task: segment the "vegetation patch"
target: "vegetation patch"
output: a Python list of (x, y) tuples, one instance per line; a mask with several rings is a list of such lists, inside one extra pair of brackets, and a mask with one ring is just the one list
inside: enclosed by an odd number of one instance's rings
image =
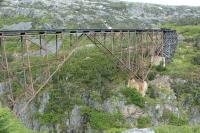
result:
[(137, 90), (133, 88), (127, 88), (129, 87), (122, 89), (121, 91), (124, 96), (125, 96), (127, 101), (125, 102), (128, 104), (134, 104), (142, 108), (144, 108), (145, 102), (144, 98), (142, 96)]
[(162, 118), (161, 118), (164, 122), (169, 124), (170, 125), (178, 126), (187, 125), (188, 124), (188, 120), (186, 118), (180, 117), (179, 117), (170, 111), (168, 110), (164, 110)]
[(156, 133), (199, 133), (200, 131), (200, 126), (185, 126), (187, 125), (183, 126), (177, 126), (169, 125), (165, 125), (163, 126), (155, 127), (154, 129)]
[(147, 116), (141, 116), (143, 117), (139, 117), (137, 121), (137, 127), (140, 128), (144, 128), (151, 127), (152, 126), (151, 121), (151, 117)]
[(175, 92), (178, 99), (180, 99), (184, 97), (186, 99), (182, 102), (184, 102), (186, 101), (190, 103), (190, 106), (195, 105), (199, 106), (200, 104), (200, 82), (195, 80), (188, 80), (187, 82), (183, 83), (176, 83), (172, 84), (172, 87), (174, 91)]
[[(187, 19), (187, 21), (185, 22), (182, 21), (174, 22), (169, 23), (169, 22), (162, 25), (163, 28), (169, 28), (176, 29), (179, 34), (183, 35), (183, 42), (180, 43), (177, 47), (175, 55), (173, 58), (172, 62), (169, 64), (168, 63), (165, 71), (161, 71), (161, 73), (166, 75), (170, 75), (173, 77), (177, 77), (185, 79), (191, 79), (191, 78), (199, 80), (200, 78), (199, 74), (200, 68), (197, 64), (199, 63), (199, 59), (198, 57), (200, 54), (200, 50), (199, 50), (194, 46), (196, 45), (197, 46), (198, 45), (198, 41), (200, 34), (200, 26), (198, 25), (189, 25), (189, 23), (193, 22), (195, 23), (199, 21), (199, 19), (195, 19), (191, 18), (193, 19)], [(187, 23), (188, 24), (180, 24), (179, 22)]]
[(23, 124), (19, 122), (19, 119), (18, 121), (16, 117), (15, 119), (15, 116), (11, 113), (9, 109), (1, 108), (0, 109), (0, 133), (32, 133), (32, 131), (26, 128)]
[(90, 118), (90, 124), (92, 128), (97, 129), (102, 129), (104, 130), (112, 128), (122, 128), (124, 123), (124, 119), (121, 113), (110, 113), (104, 112), (92, 111), (90, 115), (91, 115)]
[[(49, 88), (50, 95), (50, 99), (48, 104), (45, 110), (44, 114), (37, 113), (36, 115), (39, 120), (44, 124), (51, 125), (51, 126), (57, 123), (64, 124), (63, 122), (67, 119), (70, 119), (71, 112), (75, 105), (84, 106), (81, 110), (81, 113), (84, 117), (86, 121), (85, 124), (89, 120), (90, 116), (94, 123), (95, 117), (95, 113), (91, 113), (92, 110), (87, 105), (89, 100), (93, 100), (100, 103), (108, 98), (113, 95), (113, 89), (117, 83), (114, 81), (122, 81), (126, 75), (105, 55), (98, 50), (94, 48), (90, 48), (80, 47), (79, 51), (73, 55), (71, 59), (60, 69), (58, 73), (53, 76), (51, 83), (52, 88)], [(93, 125), (101, 128), (101, 122)], [(108, 124), (104, 127), (108, 126)]]
[(200, 65), (200, 55), (199, 55), (193, 58), (193, 64), (198, 65)]

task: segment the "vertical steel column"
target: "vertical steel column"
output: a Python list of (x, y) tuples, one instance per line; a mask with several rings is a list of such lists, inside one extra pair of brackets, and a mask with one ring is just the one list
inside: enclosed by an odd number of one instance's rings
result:
[(114, 41), (115, 37), (114, 39), (115, 34), (112, 30), (112, 52), (114, 55)]
[(163, 49), (164, 53), (164, 56), (166, 59), (167, 64), (170, 60), (171, 56), (171, 43), (169, 39), (169, 33), (167, 31), (163, 31), (163, 35), (164, 47), (164, 51)]
[[(26, 33), (25, 34), (25, 38), (24, 43), (26, 51), (28, 64), (28, 70), (29, 74), (28, 74), (30, 81), (30, 85), (31, 89), (30, 92), (31, 90), (31, 94), (32, 96), (35, 92), (34, 91), (33, 80), (31, 66), (29, 52), (28, 39), (28, 37)], [(28, 89), (29, 91), (29, 88)]]
[(75, 42), (79, 41), (78, 40), (78, 33), (76, 31), (75, 35), (76, 41)]
[(72, 35), (73, 34), (69, 33), (70, 39), (70, 46), (72, 46)]
[(134, 38), (133, 47), (134, 52), (133, 55), (133, 69), (132, 72), (133, 70), (132, 76), (136, 74), (135, 73), (137, 70), (137, 33), (135, 30), (134, 34)]
[(105, 33), (103, 33), (103, 37), (104, 43), (103, 42), (104, 46), (106, 46), (106, 40), (107, 34)]
[[(7, 97), (10, 101), (11, 103), (10, 107), (13, 108), (14, 102), (13, 94), (12, 89), (12, 85), (11, 87), (12, 82), (11, 78), (12, 78), (11, 74), (9, 70), (9, 64), (7, 55), (6, 48), (5, 44), (2, 44), (3, 46), (4, 60), (5, 58), (6, 71), (7, 73), (3, 76), (7, 75), (8, 81), (6, 81), (6, 85), (8, 86), (9, 95), (8, 93)], [(2, 33), (2, 40), (4, 40), (5, 39)]]
[(42, 38), (40, 33), (39, 37), (40, 47), (40, 55), (42, 55)]
[(163, 36), (163, 32), (161, 32), (161, 38), (160, 36), (161, 41), (161, 45), (160, 56), (163, 56), (164, 43)]
[[(3, 48), (3, 53), (4, 63), (6, 70), (7, 73), (6, 73), (8, 80), (10, 76), (9, 75), (8, 61), (7, 57), (6, 48), (5, 44), (3, 44), (4, 37), (2, 33), (2, 38), (1, 36), (2, 40), (2, 43), (1, 41)], [(10, 89), (10, 88), (9, 87), (9, 89)]]
[(95, 40), (93, 40), (96, 44), (96, 33), (94, 31), (93, 35), (93, 39)]
[(128, 31), (128, 68), (131, 69), (131, 65), (130, 56), (130, 42), (131, 44), (130, 35), (130, 31)]
[(142, 74), (141, 76), (143, 80), (144, 76), (143, 78), (144, 72), (144, 55), (143, 46), (144, 46), (143, 42), (144, 44), (143, 39), (144, 38), (143, 35), (145, 33), (141, 32), (141, 56), (140, 69), (142, 71), (141, 75)]
[(21, 33), (20, 35), (21, 43), (22, 54), (23, 68), (24, 84), (24, 89), (26, 89), (27, 81), (26, 76), (26, 72), (25, 68), (26, 68), (24, 56), (25, 52), (24, 51), (24, 37), (25, 33)]
[(58, 36), (56, 32), (56, 58), (58, 55)]
[(121, 55), (120, 53), (121, 56), (121, 60), (123, 60), (123, 34), (121, 30), (120, 33), (120, 45)]
[(64, 33), (62, 33), (64, 32), (60, 33), (60, 36), (62, 48), (64, 51), (65, 46), (64, 45)]
[[(3, 35), (4, 34), (0, 33), (0, 49), (2, 47), (3, 43)], [(0, 53), (1, 57), (2, 55), (1, 61), (2, 65), (2, 69), (4, 69), (4, 64), (3, 53)], [(4, 74), (4, 80), (5, 78), (5, 72)], [(1, 52), (2, 52), (2, 51), (1, 50)]]
[(4, 34), (0, 33), (0, 48), (2, 45), (2, 35)]

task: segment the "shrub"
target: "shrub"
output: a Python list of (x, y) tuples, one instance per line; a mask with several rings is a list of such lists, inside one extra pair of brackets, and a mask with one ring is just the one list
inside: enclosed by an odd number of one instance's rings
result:
[(117, 112), (119, 113), (110, 113), (104, 112), (92, 111), (91, 113), (90, 120), (90, 124), (92, 128), (97, 129), (102, 129), (104, 130), (112, 128), (117, 128), (122, 127), (123, 123), (124, 123), (124, 119), (121, 113)]
[(198, 65), (200, 65), (200, 55), (199, 55), (193, 58), (193, 64)]
[(163, 120), (168, 122), (169, 125), (179, 126), (186, 125), (188, 122), (186, 118), (176, 116), (175, 114), (168, 110), (164, 110), (162, 118)]
[(166, 66), (165, 68), (162, 61), (160, 64), (161, 65), (156, 66), (156, 70), (159, 72), (165, 71), (166, 70)]
[(7, 54), (7, 61), (10, 62), (14, 61), (14, 59), (13, 55), (9, 54)]
[(137, 121), (137, 126), (138, 128), (142, 128), (151, 127), (151, 117), (147, 116), (141, 116), (143, 117), (139, 117)]
[(151, 86), (149, 86), (147, 92), (147, 94), (149, 97), (154, 99), (159, 96), (158, 91), (154, 88)]
[(187, 94), (187, 98), (186, 96), (184, 101), (186, 101), (190, 103), (191, 105), (195, 105), (199, 106), (200, 102), (200, 88), (197, 86), (200, 86), (200, 82), (195, 80), (188, 80), (187, 82), (183, 83), (173, 83), (172, 86), (173, 89), (176, 94), (176, 95), (178, 99), (182, 97), (183, 95), (184, 97), (186, 93)]
[(8, 109), (4, 109), (0, 108), (0, 133), (30, 133), (31, 131), (25, 128), (25, 126), (21, 125), (23, 124), (19, 122), (15, 117)]
[(200, 131), (200, 127), (198, 126), (179, 126), (165, 125), (166, 126), (162, 126), (154, 128), (155, 132), (158, 133), (199, 133)]
[(92, 110), (93, 109), (88, 106), (82, 106), (80, 111), (82, 118), (82, 126), (86, 128), (90, 118)]
[(138, 90), (131, 88), (124, 88), (123, 90), (122, 88), (122, 92), (121, 90), (122, 94), (126, 97), (127, 102), (125, 103), (130, 104), (134, 104), (142, 108), (143, 108), (145, 104), (145, 100), (144, 99), (139, 92), (136, 91)]
[[(195, 45), (195, 48), (196, 46), (199, 50), (200, 48), (200, 37), (197, 37)], [(199, 36), (200, 36), (200, 35), (199, 34)]]
[(151, 71), (148, 75), (148, 80), (152, 81), (153, 80), (155, 79), (157, 73), (155, 71)]

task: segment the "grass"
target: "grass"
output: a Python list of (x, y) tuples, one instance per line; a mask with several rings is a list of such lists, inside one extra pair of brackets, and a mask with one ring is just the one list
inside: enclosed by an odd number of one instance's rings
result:
[(175, 126), (169, 125), (165, 125), (163, 126), (155, 127), (154, 129), (156, 133), (200, 133), (200, 126), (185, 126), (187, 125), (183, 126)]
[(188, 124), (188, 120), (186, 118), (180, 117), (179, 117), (170, 111), (168, 110), (164, 110), (163, 115), (161, 119), (163, 120), (161, 121), (165, 121), (170, 125), (178, 126), (187, 125)]
[(108, 129), (106, 130), (113, 128), (119, 128), (123, 126), (124, 122), (124, 121), (123, 117), (121, 113), (108, 113), (104, 112), (92, 111), (91, 113), (90, 120), (90, 124), (92, 128), (97, 129), (101, 129), (105, 130)]
[(151, 125), (151, 117), (147, 116), (142, 116), (138, 118), (137, 123), (137, 127), (140, 128), (144, 128), (151, 127), (152, 123)]
[(9, 109), (5, 108), (0, 108), (0, 133), (33, 133), (33, 131), (32, 131), (29, 129), (28, 129), (18, 120), (17, 119), (14, 115), (14, 114), (11, 113)]
[(185, 78), (186, 79), (190, 79), (192, 76), (195, 79), (199, 79), (200, 77), (198, 73), (200, 70), (200, 69), (199, 65), (195, 65), (193, 62), (194, 58), (198, 55), (200, 54), (200, 51), (197, 51), (194, 47), (190, 46), (186, 43), (181, 43), (183, 44), (180, 44), (176, 52), (175, 57), (174, 57), (172, 62), (171, 63), (167, 65), (167, 67), (166, 71), (163, 72), (163, 74), (168, 74), (172, 76)]
[(132, 88), (125, 88), (121, 90), (122, 94), (125, 96), (127, 101), (126, 104), (134, 104), (142, 108), (144, 108), (145, 101), (141, 94), (139, 92), (138, 93), (136, 89)]
[(196, 56), (197, 58), (199, 54), (200, 56), (200, 50), (198, 50), (195, 46), (196, 41), (197, 39), (200, 35), (200, 26), (191, 25), (183, 26), (178, 25), (171, 23), (167, 23), (162, 26), (165, 28), (171, 28), (176, 29), (178, 33), (183, 35), (185, 39), (183, 40), (185, 41), (178, 45), (175, 56), (170, 64), (167, 65), (167, 70), (162, 74), (170, 75), (174, 77), (180, 77), (186, 79), (191, 79), (191, 77), (194, 79), (200, 79), (199, 72), (200, 72), (200, 68), (199, 65), (193, 63)]

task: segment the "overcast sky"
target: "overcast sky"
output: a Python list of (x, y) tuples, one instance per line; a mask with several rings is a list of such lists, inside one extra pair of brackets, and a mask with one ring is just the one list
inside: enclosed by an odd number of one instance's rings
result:
[(152, 3), (158, 4), (171, 5), (183, 5), (196, 6), (200, 6), (200, 0), (120, 0), (122, 1), (137, 2)]

